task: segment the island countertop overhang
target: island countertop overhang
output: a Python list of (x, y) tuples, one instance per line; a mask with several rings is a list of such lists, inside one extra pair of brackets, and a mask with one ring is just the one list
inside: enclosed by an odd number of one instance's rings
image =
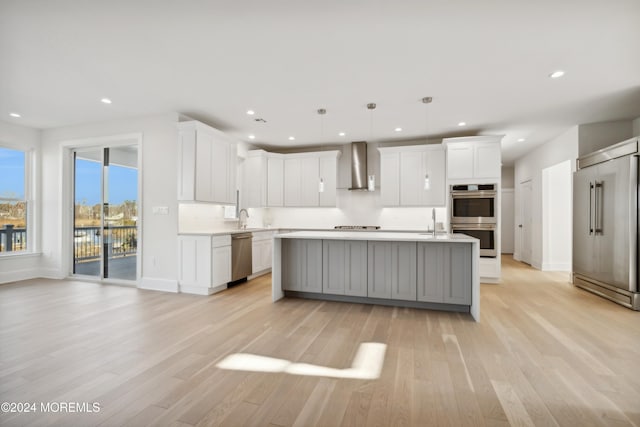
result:
[(278, 234), (273, 237), (283, 239), (309, 239), (332, 240), (353, 240), (376, 241), (384, 241), (429, 242), (464, 243), (478, 243), (478, 239), (462, 234), (438, 234), (434, 237), (432, 233), (428, 232), (422, 233), (394, 232), (364, 232), (358, 231), (354, 232), (344, 231), (300, 231), (288, 233)]

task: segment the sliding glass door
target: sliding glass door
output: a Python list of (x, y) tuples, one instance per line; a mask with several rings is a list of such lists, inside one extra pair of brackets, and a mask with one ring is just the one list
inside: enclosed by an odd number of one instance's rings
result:
[(101, 279), (136, 280), (137, 276), (138, 177), (137, 145), (78, 149), (74, 151), (74, 181), (73, 274)]

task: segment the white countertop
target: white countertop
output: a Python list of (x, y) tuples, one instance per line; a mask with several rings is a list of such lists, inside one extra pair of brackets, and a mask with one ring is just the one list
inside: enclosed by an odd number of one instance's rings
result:
[(316, 239), (339, 240), (356, 240), (379, 241), (405, 241), (428, 242), (444, 242), (467, 243), (475, 243), (479, 240), (463, 234), (436, 234), (435, 238), (431, 233), (388, 232), (380, 231), (372, 232), (354, 231), (299, 231), (283, 234), (278, 234), (274, 237), (281, 239)]
[[(332, 228), (291, 227), (281, 227), (279, 228), (258, 228), (236, 229), (219, 229), (203, 230), (183, 232), (179, 232), (178, 235), (191, 235), (200, 236), (204, 235), (209, 236), (224, 235), (251, 232), (273, 231), (278, 232), (284, 231), (289, 232), (296, 232), (300, 231), (307, 232), (311, 231), (315, 232), (332, 233), (343, 233), (347, 232), (358, 233), (411, 233), (415, 234), (428, 233), (432, 232), (420, 228), (408, 229), (392, 229), (385, 228), (373, 231), (347, 230), (339, 230)], [(439, 231), (437, 236), (441, 236), (446, 233)]]
[(179, 232), (178, 235), (182, 235), (187, 236), (191, 235), (196, 236), (211, 236), (226, 235), (244, 233), (249, 233), (267, 231), (272, 231), (276, 232), (279, 230), (275, 228), (248, 228), (246, 229), (230, 229), (206, 230), (195, 232)]

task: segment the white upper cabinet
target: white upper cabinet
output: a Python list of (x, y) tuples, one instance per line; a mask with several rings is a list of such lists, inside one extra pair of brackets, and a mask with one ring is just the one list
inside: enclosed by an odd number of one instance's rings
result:
[(319, 176), (323, 184), (324, 191), (319, 193), (319, 205), (327, 207), (336, 207), (337, 168), (337, 155), (331, 155), (327, 156), (319, 156)]
[[(269, 153), (262, 150), (251, 150), (245, 160), (244, 169), (243, 200), (246, 207), (280, 206), (295, 207), (336, 206), (337, 169), (337, 157), (340, 151), (332, 151), (286, 154)], [(321, 182), (324, 191), (320, 192)]]
[(380, 176), (381, 183), (380, 187), (381, 195), (381, 203), (385, 206), (399, 206), (400, 202), (400, 153), (396, 151), (393, 152), (380, 149), (380, 153), (381, 177)]
[(267, 180), (268, 161), (265, 150), (251, 150), (248, 154), (244, 161), (243, 168), (243, 178), (241, 195), (242, 201), (242, 207), (247, 208), (254, 208), (266, 206), (267, 200), (267, 188), (268, 178)]
[(301, 180), (301, 162), (300, 158), (286, 158), (284, 161), (284, 206), (302, 206), (302, 199), (301, 195), (302, 187), (300, 180)]
[(222, 132), (196, 121), (178, 123), (179, 134), (178, 147), (178, 201), (199, 201), (223, 204), (235, 204), (236, 184), (236, 169), (237, 147), (235, 142)]
[[(302, 157), (299, 159), (300, 163), (300, 173), (298, 183), (300, 187), (300, 197), (298, 206), (319, 206), (319, 182), (320, 178), (319, 169), (319, 159), (316, 155), (309, 157)], [(290, 184), (287, 181), (285, 185)], [(286, 165), (285, 167), (285, 175), (286, 173)]]
[(417, 145), (402, 147), (389, 147), (379, 148), (381, 155), (381, 201), (384, 206), (444, 206), (446, 202), (445, 173), (445, 151), (441, 145)]
[(243, 187), (241, 191), (242, 207), (248, 208), (252, 208), (272, 206), (276, 207), (284, 205), (284, 159), (282, 154), (269, 153), (263, 150), (249, 150), (243, 165)]
[(267, 191), (266, 206), (273, 206), (275, 207), (284, 205), (284, 159), (279, 155), (269, 154), (267, 158)]
[(500, 179), (501, 175), (501, 147), (500, 142), (503, 136), (479, 136), (475, 137), (447, 138), (442, 141), (447, 146), (447, 178), (451, 180), (474, 179)]
[(501, 177), (501, 149), (500, 142), (480, 145), (475, 147), (474, 164), (474, 172), (476, 178), (488, 178)]

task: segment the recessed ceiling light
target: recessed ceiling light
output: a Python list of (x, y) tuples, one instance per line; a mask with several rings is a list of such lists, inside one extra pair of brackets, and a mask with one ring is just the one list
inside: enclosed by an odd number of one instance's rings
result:
[(110, 104), (113, 102), (108, 98), (102, 98), (101, 101), (102, 103), (106, 104)]
[(13, 112), (9, 114), (11, 117), (17, 118), (20, 118), (21, 116), (20, 114)]
[(290, 136), (287, 138), (291, 141), (295, 140), (295, 137), (294, 136)]
[(549, 75), (549, 77), (554, 79), (562, 77), (565, 73), (565, 72), (561, 70), (557, 70)]
[(344, 132), (340, 132), (339, 135), (340, 136), (342, 137), (346, 135), (346, 133)]
[(466, 126), (466, 122), (459, 122), (458, 125), (459, 126), (461, 127)]
[(524, 142), (525, 140), (525, 138), (521, 138), (517, 139), (517, 142)]
[(255, 140), (255, 135), (252, 134), (248, 136), (248, 138), (253, 140), (254, 138)]
[(249, 115), (254, 115), (255, 113), (255, 111), (250, 109), (251, 110), (247, 110), (246, 114)]
[(401, 132), (402, 130), (402, 128), (401, 127), (397, 127), (393, 130), (395, 130), (395, 132)]

